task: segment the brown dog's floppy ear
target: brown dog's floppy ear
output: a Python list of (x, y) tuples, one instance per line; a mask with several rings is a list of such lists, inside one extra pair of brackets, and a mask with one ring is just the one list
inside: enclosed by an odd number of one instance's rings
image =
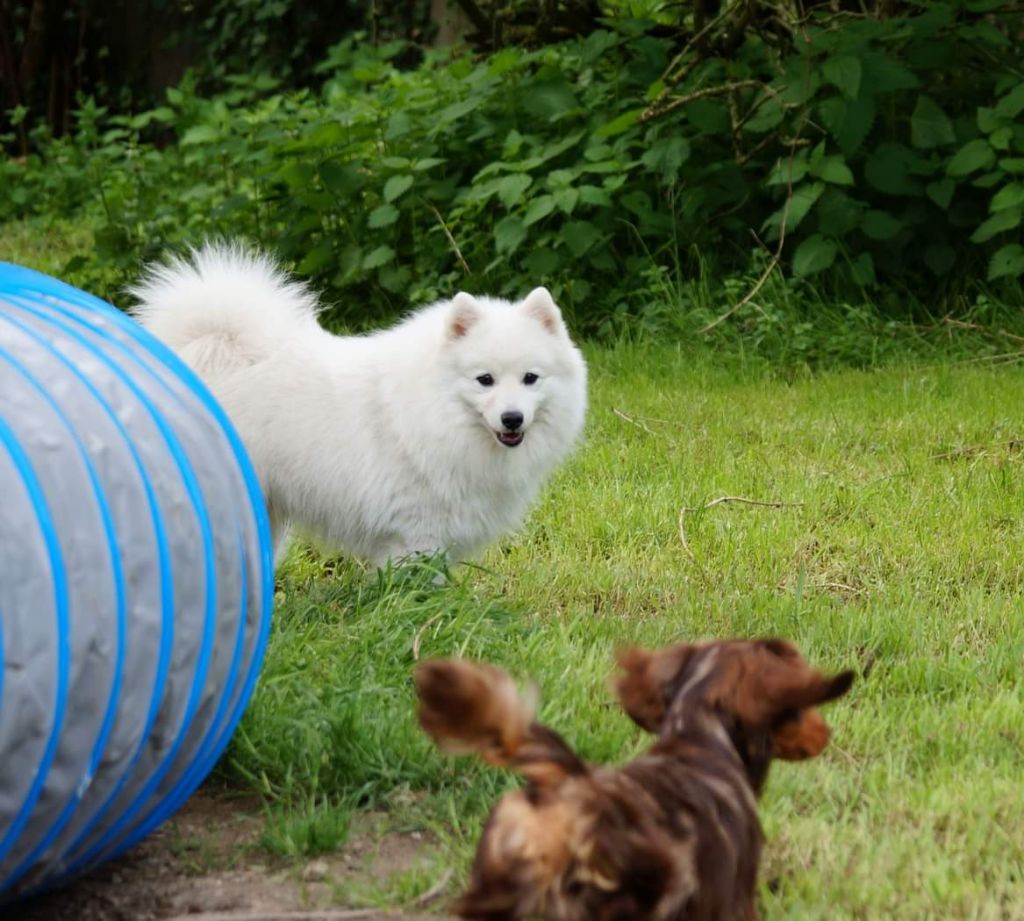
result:
[(532, 783), (542, 787), (552, 787), (562, 782), (568, 775), (586, 773), (586, 766), (557, 733), (533, 721), (536, 695), (521, 696), (511, 676), (497, 667), (451, 659), (427, 661), (417, 668), (414, 677), (419, 697), (418, 718), (422, 727), (442, 749), (456, 753), (475, 753), (492, 764), (515, 768)]
[(848, 670), (831, 677), (827, 677), (809, 668), (801, 661), (792, 667), (803, 672), (801, 678), (793, 678), (773, 688), (768, 685), (766, 698), (774, 709), (774, 719), (778, 720), (771, 730), (772, 755), (784, 760), (801, 760), (817, 756), (827, 744), (830, 734), (827, 724), (815, 707), (846, 694), (852, 684), (855, 674)]
[(851, 688), (854, 678), (854, 671), (846, 670), (828, 678), (822, 674), (803, 665), (803, 674), (790, 677), (788, 681), (784, 680), (774, 688), (768, 687), (768, 696), (772, 703), (781, 710), (794, 709), (802, 709), (817, 706), (835, 699), (845, 694)]
[(669, 685), (685, 665), (693, 650), (691, 646), (681, 644), (673, 647), (655, 652), (639, 647), (626, 648), (619, 651), (616, 656), (618, 664), (624, 672), (614, 682), (614, 689), (624, 710), (641, 727), (652, 733), (658, 732), (664, 719), (668, 705), (667, 693)]

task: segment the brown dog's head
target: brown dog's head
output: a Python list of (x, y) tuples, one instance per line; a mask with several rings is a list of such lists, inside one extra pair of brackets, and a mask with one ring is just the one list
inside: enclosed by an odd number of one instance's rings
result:
[(787, 760), (800, 760), (816, 756), (824, 749), (830, 735), (827, 725), (815, 707), (846, 694), (854, 679), (852, 670), (829, 677), (810, 667), (791, 643), (782, 639), (749, 641), (739, 640), (679, 645), (655, 652), (634, 647), (619, 654), (619, 663), (624, 672), (616, 681), (616, 691), (625, 710), (638, 725), (664, 738), (679, 733), (696, 714), (713, 715), (725, 729), (744, 764), (753, 789), (759, 793), (772, 756)]

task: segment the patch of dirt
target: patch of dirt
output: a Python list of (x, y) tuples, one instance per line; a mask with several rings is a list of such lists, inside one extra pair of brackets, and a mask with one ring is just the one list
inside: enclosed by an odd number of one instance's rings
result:
[(170, 821), (124, 857), (104, 865), (64, 889), (2, 910), (3, 921), (348, 921), (438, 921), (438, 914), (409, 913), (350, 907), (358, 900), (346, 896), (425, 864), (433, 848), (429, 837), (419, 832), (378, 834), (382, 816), (367, 815), (354, 822), (351, 837), (343, 849), (299, 866), (275, 867), (258, 845), (263, 823), (257, 804), (220, 799), (200, 792)]

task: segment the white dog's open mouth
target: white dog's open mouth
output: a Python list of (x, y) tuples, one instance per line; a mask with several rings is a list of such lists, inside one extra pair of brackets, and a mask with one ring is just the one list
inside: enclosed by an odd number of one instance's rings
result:
[(508, 447), (513, 447), (517, 446), (523, 441), (525, 433), (521, 431), (509, 432), (504, 432), (496, 431), (495, 434), (500, 443)]

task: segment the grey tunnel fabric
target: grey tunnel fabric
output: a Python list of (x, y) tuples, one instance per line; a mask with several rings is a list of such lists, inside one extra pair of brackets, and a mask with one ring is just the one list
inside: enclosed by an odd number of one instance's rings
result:
[(168, 818), (199, 785), (222, 753), (252, 691), (265, 649), (273, 594), (273, 566), (265, 506), (250, 463), (228, 420), (201, 383), (169, 350), (112, 306), (43, 274), (0, 262), (0, 903), (54, 885), (126, 850)]

